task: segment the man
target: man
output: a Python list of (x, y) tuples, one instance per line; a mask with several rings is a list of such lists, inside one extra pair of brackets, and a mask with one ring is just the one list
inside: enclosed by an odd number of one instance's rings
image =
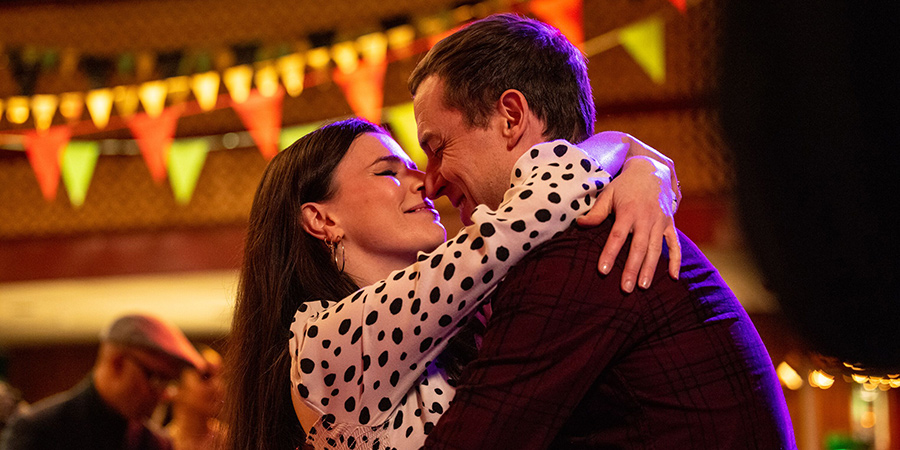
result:
[(179, 329), (173, 325), (153, 316), (137, 314), (124, 316), (116, 320), (102, 333), (98, 356), (92, 373), (74, 388), (34, 404), (28, 412), (14, 419), (4, 432), (0, 445), (1, 450), (38, 449), (138, 449), (144, 450), (171, 449), (170, 443), (144, 424), (164, 395), (167, 386), (177, 379), (185, 367), (204, 368), (203, 359)]
[[(679, 233), (682, 262), (678, 280), (668, 278), (662, 263), (648, 280), (641, 274), (640, 288), (630, 294), (617, 286), (627, 255), (618, 255), (607, 277), (597, 273), (595, 264), (613, 228), (610, 218), (595, 228), (574, 227), (534, 250), (511, 270), (492, 297), (492, 312), (478, 357), (465, 368), (454, 402), (428, 437), (426, 448), (490, 449), (573, 448), (795, 448), (792, 427), (771, 360), (747, 315), (719, 275), (692, 242)], [(465, 219), (479, 203), (494, 208), (501, 202), (514, 163), (556, 138), (579, 143), (592, 133), (594, 114), (584, 58), (560, 33), (542, 23), (509, 15), (497, 15), (476, 22), (438, 43), (422, 60), (409, 78), (420, 141), (429, 159), (426, 174), (426, 191), (431, 197), (447, 195)], [(564, 141), (553, 142), (553, 152), (574, 149)], [(575, 171), (570, 182), (581, 183), (585, 176)], [(596, 224), (597, 217), (582, 219), (582, 224)]]

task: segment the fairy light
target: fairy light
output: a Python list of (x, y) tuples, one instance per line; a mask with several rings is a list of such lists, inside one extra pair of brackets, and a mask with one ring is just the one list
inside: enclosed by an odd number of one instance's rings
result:
[(776, 369), (777, 374), (782, 383), (790, 390), (797, 390), (801, 388), (803, 384), (803, 380), (793, 367), (790, 366), (787, 362), (783, 361), (778, 366)]
[(811, 386), (818, 387), (822, 389), (828, 389), (833, 385), (834, 381), (834, 377), (820, 370), (814, 370), (809, 373), (808, 379)]

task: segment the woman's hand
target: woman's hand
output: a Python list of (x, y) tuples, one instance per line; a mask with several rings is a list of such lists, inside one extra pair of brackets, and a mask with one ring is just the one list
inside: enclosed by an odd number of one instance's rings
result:
[(596, 226), (603, 222), (611, 212), (615, 212), (615, 221), (598, 263), (600, 273), (608, 274), (628, 235), (633, 234), (629, 255), (626, 262), (621, 283), (622, 291), (631, 292), (636, 284), (645, 289), (649, 287), (665, 241), (669, 248), (669, 275), (676, 280), (680, 272), (681, 252), (674, 224), (674, 213), (681, 198), (680, 191), (672, 160), (623, 132), (621, 139), (629, 148), (621, 173), (603, 190), (591, 210), (576, 221), (583, 226)]

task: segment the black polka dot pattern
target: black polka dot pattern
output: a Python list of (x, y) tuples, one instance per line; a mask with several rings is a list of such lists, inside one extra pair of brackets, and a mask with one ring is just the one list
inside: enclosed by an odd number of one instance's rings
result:
[(521, 156), (511, 174), (510, 187), (496, 212), (479, 205), (472, 214), (473, 223), (431, 253), (420, 253), (412, 266), (391, 273), (385, 280), (362, 289), (342, 300), (329, 299), (301, 304), (290, 329), (291, 384), (304, 404), (320, 417), (309, 428), (306, 441), (315, 448), (419, 448), (452, 399), (455, 389), (439, 366), (431, 362), (446, 348), (447, 342), (471, 317), (476, 316), (498, 282), (528, 251), (570, 226), (575, 217), (589, 210), (589, 205), (610, 179), (583, 151), (562, 140), (537, 145)]

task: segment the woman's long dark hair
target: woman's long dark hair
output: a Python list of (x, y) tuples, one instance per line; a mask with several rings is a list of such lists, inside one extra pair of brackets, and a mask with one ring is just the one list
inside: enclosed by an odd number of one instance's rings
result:
[(304, 443), (304, 433), (295, 415), (290, 396), (290, 357), (288, 353), (289, 326), (298, 307), (302, 302), (317, 299), (340, 299), (359, 289), (349, 276), (338, 270), (324, 244), (304, 231), (301, 222), (301, 204), (328, 200), (334, 194), (333, 173), (354, 140), (363, 133), (385, 131), (361, 119), (349, 119), (325, 126), (303, 137), (274, 157), (267, 167), (256, 193), (252, 207), (226, 360), (228, 388), (226, 402), (229, 448), (235, 450), (260, 449), (295, 449)]
[[(333, 173), (354, 140), (363, 133), (386, 133), (382, 128), (360, 119), (350, 119), (325, 126), (303, 137), (274, 157), (265, 170), (253, 203), (226, 358), (226, 380), (228, 384), (225, 413), (229, 450), (281, 450), (302, 447), (305, 436), (293, 408), (290, 395), (290, 356), (288, 352), (289, 326), (299, 305), (305, 301), (344, 298), (359, 288), (348, 275), (338, 270), (324, 244), (304, 231), (301, 222), (301, 207), (304, 203), (326, 201), (334, 195)], [(438, 361), (453, 381), (460, 375), (462, 366), (475, 357), (474, 335), (483, 330), (479, 321), (471, 320), (449, 343)]]

